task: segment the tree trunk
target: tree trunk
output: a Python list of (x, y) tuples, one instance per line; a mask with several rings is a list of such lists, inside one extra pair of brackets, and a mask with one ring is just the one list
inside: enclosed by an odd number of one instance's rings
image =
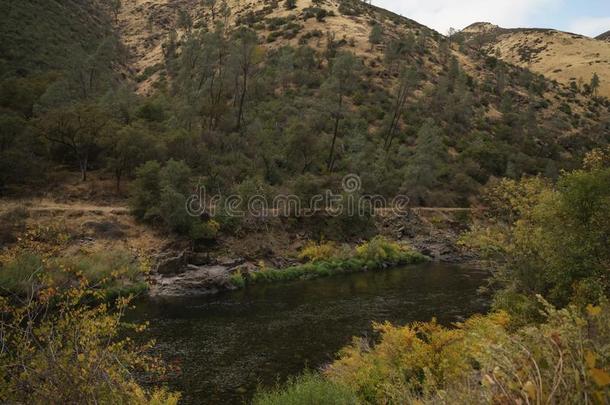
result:
[(241, 124), (243, 115), (243, 108), (244, 106), (247, 89), (247, 73), (248, 72), (244, 71), (243, 86), (239, 102), (239, 105), (237, 119), (237, 128), (238, 132), (241, 128)]
[(84, 157), (79, 158), (79, 163), (81, 175), (81, 181), (83, 182), (87, 181), (88, 161), (88, 156), (84, 156)]
[(121, 170), (117, 170), (115, 171), (116, 183), (116, 193), (119, 194), (120, 194), (120, 189), (122, 174)]
[(332, 173), (334, 164), (334, 151), (338, 134), (338, 130), (341, 118), (341, 113), (343, 97), (343, 94), (340, 95), (337, 114), (335, 122), (332, 141), (330, 150), (328, 163), (327, 166), (327, 170)]

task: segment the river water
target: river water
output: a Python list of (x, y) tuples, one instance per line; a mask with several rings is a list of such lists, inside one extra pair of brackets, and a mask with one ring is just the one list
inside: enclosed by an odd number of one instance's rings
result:
[(316, 369), (332, 361), (337, 351), (350, 342), (352, 336), (372, 336), (371, 322), (388, 320), (399, 325), (414, 321), (427, 321), (434, 317), (444, 325), (487, 310), (488, 300), (477, 293), (477, 288), (484, 284), (487, 274), (481, 271), (442, 264), (425, 264), (384, 271), (344, 275), (322, 279), (254, 286), (241, 290), (207, 297), (145, 300), (138, 303), (127, 319), (151, 322), (145, 336), (156, 339), (159, 353), (167, 362), (177, 365), (181, 371), (170, 378), (169, 387), (183, 393), (182, 403), (207, 404), (247, 403), (259, 387), (270, 387), (307, 368)]

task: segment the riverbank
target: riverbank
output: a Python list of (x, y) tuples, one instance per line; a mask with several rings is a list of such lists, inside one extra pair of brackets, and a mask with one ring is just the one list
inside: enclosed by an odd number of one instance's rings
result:
[(226, 290), (234, 290), (257, 284), (273, 283), (327, 277), (343, 274), (380, 270), (405, 265), (423, 263), (431, 259), (413, 249), (410, 245), (393, 241), (381, 236), (377, 236), (369, 241), (354, 246), (347, 244), (340, 245), (332, 242), (307, 244), (297, 255), (298, 263), (282, 268), (268, 267), (263, 260), (257, 264), (247, 263), (242, 260), (226, 261), (224, 265), (217, 262), (212, 265), (197, 266), (189, 264), (178, 274), (168, 274), (168, 272), (182, 269), (181, 263), (188, 261), (189, 253), (183, 252), (177, 256), (161, 261), (154, 276), (150, 293), (154, 296), (191, 296), (211, 294)]
[[(287, 218), (266, 218), (243, 222), (239, 230), (220, 234), (210, 243), (200, 244), (169, 234), (162, 229), (138, 223), (123, 206), (115, 205), (96, 205), (90, 201), (61, 201), (42, 200), (29, 202), (0, 204), (0, 219), (3, 265), (7, 264), (22, 252), (33, 252), (44, 258), (59, 258), (77, 268), (79, 261), (90, 262), (87, 257), (119, 254), (132, 259), (122, 262), (120, 267), (132, 268), (133, 264), (145, 263), (148, 269), (137, 274), (130, 270), (127, 282), (109, 287), (107, 297), (112, 298), (125, 293), (148, 294), (153, 296), (202, 295), (238, 288), (246, 284), (327, 276), (333, 274), (366, 270), (375, 270), (418, 261), (410, 256), (397, 260), (368, 261), (356, 257), (354, 252), (320, 260), (311, 260), (299, 257), (301, 251), (319, 236), (319, 232), (328, 228), (323, 217), (310, 222), (296, 222)], [(468, 227), (469, 218), (467, 210), (427, 210), (411, 210), (403, 215), (385, 215), (372, 218), (370, 235), (380, 235), (392, 242), (411, 247), (413, 251), (437, 262), (464, 263), (471, 261), (473, 254), (462, 249), (457, 242), (462, 231)], [(372, 236), (363, 235), (335, 239), (335, 244), (343, 250), (354, 250)], [(113, 272), (103, 270), (107, 277)]]
[(429, 258), (413, 250), (409, 247), (392, 242), (384, 238), (378, 237), (357, 247), (352, 257), (330, 257), (325, 260), (318, 260), (284, 269), (263, 269), (257, 272), (249, 273), (245, 275), (239, 271), (231, 276), (231, 283), (238, 288), (251, 284), (267, 283), (326, 277), (334, 275), (385, 269), (402, 265), (415, 264), (426, 262)]

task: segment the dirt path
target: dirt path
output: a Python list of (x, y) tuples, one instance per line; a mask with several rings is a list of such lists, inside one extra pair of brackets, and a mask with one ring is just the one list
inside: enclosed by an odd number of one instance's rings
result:
[[(0, 212), (5, 212), (22, 207), (31, 212), (89, 212), (119, 214), (125, 214), (129, 213), (129, 207), (121, 205), (104, 206), (92, 204), (85, 202), (61, 203), (49, 200), (41, 199), (43, 200), (0, 200)], [(482, 208), (462, 208), (440, 207), (412, 207), (411, 209), (415, 214), (426, 213), (442, 213), (472, 212), (484, 210)], [(393, 209), (378, 209), (376, 214), (384, 215), (393, 213)]]
[(22, 201), (12, 200), (6, 200), (4, 201), (0, 201), (0, 212), (5, 212), (21, 208), (24, 208), (31, 212), (85, 212), (94, 213), (117, 214), (126, 214), (130, 212), (127, 206), (105, 206), (89, 204), (83, 202), (67, 203), (62, 203), (46, 200), (26, 200)]

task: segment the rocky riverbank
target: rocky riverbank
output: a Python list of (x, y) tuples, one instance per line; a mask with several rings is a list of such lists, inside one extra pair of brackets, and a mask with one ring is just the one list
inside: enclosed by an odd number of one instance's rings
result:
[[(151, 285), (150, 296), (191, 296), (212, 294), (237, 288), (231, 278), (236, 274), (242, 275), (247, 279), (249, 274), (256, 273), (269, 266), (279, 270), (292, 268), (299, 263), (296, 250), (292, 252), (288, 251), (277, 252), (272, 249), (266, 249), (263, 257), (251, 256), (247, 258), (241, 256), (223, 255), (211, 251), (203, 253), (185, 249), (180, 251), (169, 250), (155, 257), (155, 266), (149, 280)], [(412, 211), (408, 215), (398, 216), (386, 216), (376, 218), (376, 226), (379, 234), (391, 240), (410, 245), (416, 251), (436, 262), (451, 263), (460, 263), (471, 262), (477, 258), (470, 252), (463, 249), (458, 243), (460, 235), (468, 226), (464, 223), (463, 212), (458, 215), (448, 212), (429, 212), (419, 213)], [(303, 244), (295, 243), (295, 247)]]

